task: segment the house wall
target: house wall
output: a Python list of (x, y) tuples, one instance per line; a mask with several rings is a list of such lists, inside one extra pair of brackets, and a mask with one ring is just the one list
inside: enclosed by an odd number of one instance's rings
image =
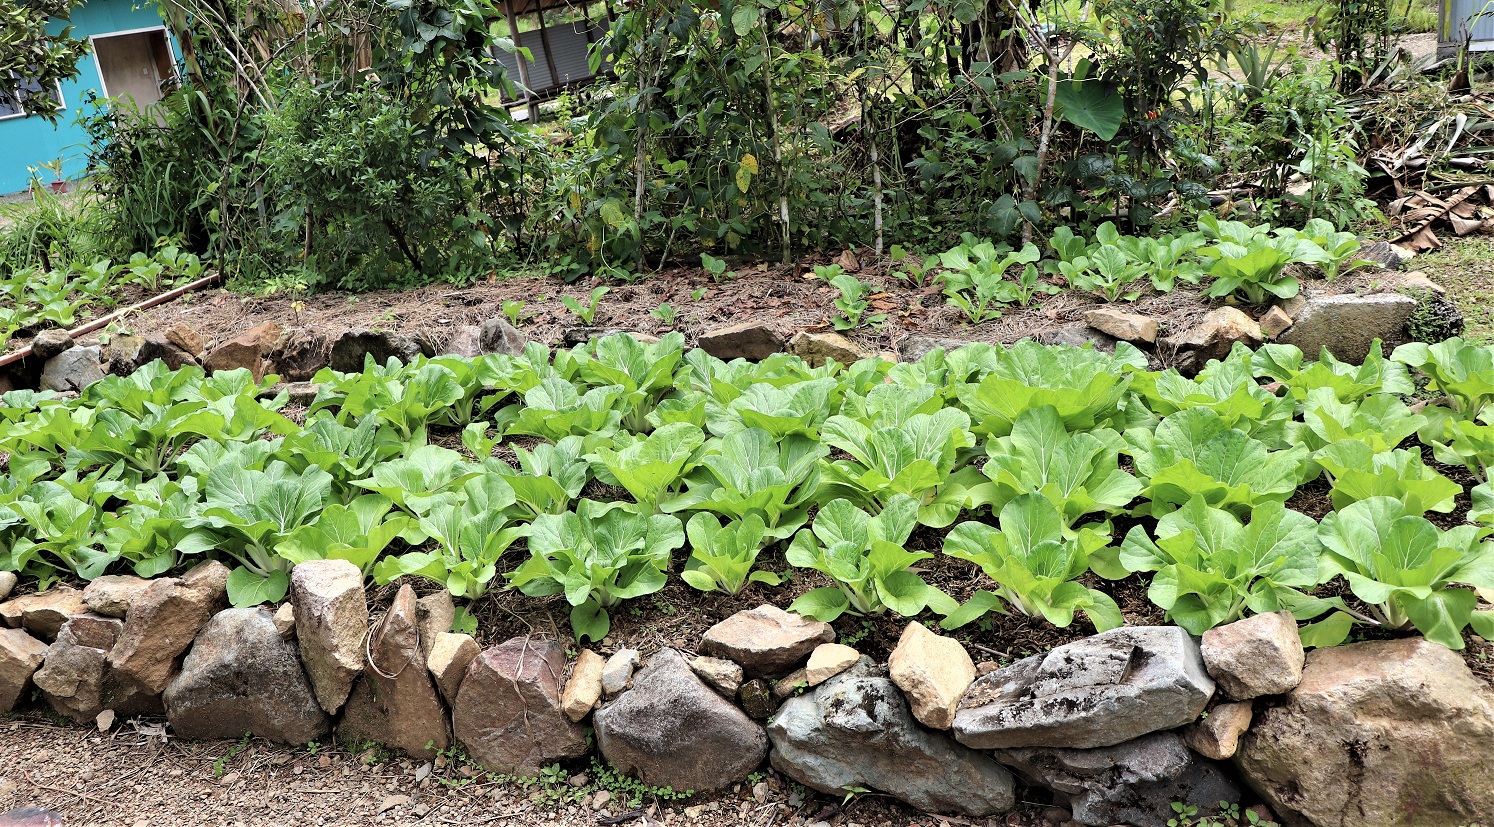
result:
[[(30, 175), (27, 168), (61, 157), (65, 159), (64, 172), (69, 179), (79, 177), (86, 167), (87, 137), (76, 118), (85, 110), (84, 97), (91, 90), (102, 96), (102, 88), (98, 65), (91, 51), (79, 61), (79, 78), (62, 84), (62, 95), (66, 107), (55, 126), (38, 117), (17, 117), (0, 120), (0, 193), (18, 192), (27, 188)], [(74, 36), (81, 37), (160, 27), (163, 21), (148, 0), (90, 0), (73, 12)], [(54, 20), (52, 31), (59, 31), (64, 25)], [(44, 179), (51, 173), (43, 171)]]

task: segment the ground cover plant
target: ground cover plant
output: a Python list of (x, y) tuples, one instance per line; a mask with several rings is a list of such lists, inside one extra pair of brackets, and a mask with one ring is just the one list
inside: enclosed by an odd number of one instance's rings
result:
[[(127, 377), (106, 377), (74, 399), (21, 390), (0, 396), (0, 566), (42, 586), (120, 571), (155, 576), (212, 556), (234, 567), (229, 596), (239, 606), (281, 599), (293, 564), (324, 557), (352, 560), (376, 584), (411, 575), (439, 583), (467, 602), (507, 587), (537, 599), (564, 599), (579, 640), (605, 637), (611, 612), (680, 578), (701, 591), (788, 590), (798, 611), (826, 619), (847, 615), (929, 615), (951, 629), (1003, 611), (1107, 629), (1124, 622), (1105, 582), (1139, 573), (1165, 616), (1196, 633), (1247, 614), (1287, 609), (1306, 622), (1309, 643), (1331, 646), (1361, 626), (1410, 631), (1461, 649), (1465, 630), (1494, 635), (1494, 613), (1480, 608), (1476, 590), (1494, 588), (1487, 477), (1470, 493), (1421, 460), (1420, 447), (1484, 472), (1494, 461), (1475, 433), (1490, 395), (1475, 378), (1494, 352), (1456, 340), (1430, 349), (1411, 344), (1352, 368), (1325, 359), (1304, 371), (1300, 353), (1280, 344), (1253, 353), (1241, 345), (1194, 380), (1151, 370), (1123, 346), (1115, 354), (1022, 341), (1010, 346), (975, 344), (901, 365), (877, 359), (811, 368), (793, 356), (727, 363), (670, 339), (648, 346), (622, 334), (556, 352), (532, 343), (523, 355), (369, 364), (361, 374), (322, 373), (323, 389), (300, 422), (245, 372), (168, 371), (158, 362)], [(939, 555), (968, 563), (980, 587), (963, 606), (921, 576), (921, 563)], [(1333, 508), (1321, 520), (1288, 506), (1299, 487), (1327, 475)], [(1415, 415), (1405, 406), (1413, 377), (1449, 396)], [(420, 404), (368, 406), (376, 387)]]

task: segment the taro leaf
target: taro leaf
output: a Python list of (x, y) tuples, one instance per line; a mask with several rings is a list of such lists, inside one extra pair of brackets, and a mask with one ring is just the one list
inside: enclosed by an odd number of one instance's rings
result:
[(1092, 132), (1103, 140), (1110, 141), (1115, 137), (1121, 127), (1124, 115), (1124, 105), (1122, 100), (1109, 85), (1096, 79), (1077, 80), (1069, 78), (1058, 81), (1056, 99), (1062, 117), (1074, 125)]

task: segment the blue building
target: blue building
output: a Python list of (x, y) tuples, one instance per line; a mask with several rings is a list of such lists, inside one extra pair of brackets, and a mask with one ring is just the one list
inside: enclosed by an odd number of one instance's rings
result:
[[(55, 126), (42, 118), (22, 115), (15, 107), (0, 101), (0, 194), (26, 190), (31, 179), (27, 169), (62, 158), (64, 177), (71, 179), (81, 175), (86, 165), (86, 134), (77, 122), (87, 92), (92, 91), (101, 97), (130, 97), (142, 108), (163, 98), (162, 85), (176, 77), (176, 51), (159, 13), (147, 0), (88, 0), (72, 12), (73, 35), (88, 40), (92, 50), (80, 60), (78, 78), (61, 84), (57, 92), (65, 108)], [(54, 30), (60, 30), (64, 24), (54, 20)], [(50, 172), (43, 171), (43, 179), (50, 179)]]

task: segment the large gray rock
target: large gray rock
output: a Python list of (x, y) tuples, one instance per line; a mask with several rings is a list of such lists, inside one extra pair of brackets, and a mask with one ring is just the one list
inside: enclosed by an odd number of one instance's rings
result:
[(425, 665), (418, 627), (416, 601), (413, 589), (406, 583), (400, 589), (388, 613), (371, 635), (369, 642), (370, 665), (353, 689), (338, 729), (339, 739), (353, 742), (374, 741), (416, 757), (431, 759), (450, 745), (451, 738), (442, 703)]
[(709, 354), (717, 358), (728, 361), (739, 358), (755, 361), (759, 361), (783, 350), (784, 338), (767, 326), (757, 322), (747, 322), (726, 327), (714, 328), (699, 335), (697, 345)]
[(328, 713), (335, 714), (347, 700), (355, 680), (362, 671), (365, 654), (364, 637), (368, 633), (369, 615), (361, 570), (350, 561), (329, 559), (303, 562), (293, 568), (290, 580), (290, 592), (301, 658), (321, 706)]
[(1368, 353), (1374, 340), (1395, 341), (1403, 339), (1406, 324), (1418, 304), (1415, 298), (1397, 293), (1380, 293), (1366, 295), (1348, 294), (1333, 296), (1301, 297), (1285, 307), (1294, 324), (1278, 337), (1277, 341), (1296, 346), (1311, 358), (1315, 358), (1324, 347), (1341, 360), (1357, 364), (1362, 362)]
[(227, 569), (220, 563), (209, 561), (195, 567), (181, 578), (156, 578), (137, 596), (130, 609), (118, 641), (109, 656), (109, 665), (117, 677), (147, 694), (159, 695), (169, 683), (178, 658), (191, 646), (195, 637), (226, 599)]
[(967, 692), (953, 721), (955, 737), (970, 748), (986, 749), (1044, 746), (1088, 749), (1116, 745), (1156, 731), (1178, 727), (1196, 720), (1212, 696), (1216, 685), (1206, 674), (1197, 643), (1184, 629), (1169, 627), (1122, 627), (1056, 648), (1044, 655), (1033, 656), (977, 679)]
[(381, 366), (386, 364), (389, 358), (398, 358), (402, 364), (409, 364), (422, 353), (420, 346), (411, 339), (389, 331), (372, 331), (360, 328), (346, 330), (334, 342), (330, 351), (330, 366), (333, 370), (348, 373), (362, 373), (366, 356), (372, 356), (375, 362)]
[(666, 649), (656, 653), (634, 680), (634, 687), (593, 715), (601, 755), (615, 768), (636, 777), (648, 785), (699, 792), (716, 791), (743, 780), (760, 765), (767, 752), (767, 738), (761, 726), (704, 684), (677, 651)]
[(168, 719), (178, 737), (197, 739), (237, 739), (248, 733), (277, 742), (298, 745), (325, 737), (330, 721), (316, 700), (293, 644), (282, 639), (267, 608), (227, 609), (213, 616), (195, 641), (179, 673), (166, 688), (163, 698)]
[(1209, 630), (1201, 637), (1201, 653), (1207, 672), (1227, 695), (1238, 700), (1245, 700), (1264, 695), (1282, 694), (1295, 687), (1301, 679), (1305, 656), (1296, 621), (1288, 611), (1253, 616)]
[(1216, 814), (1221, 802), (1239, 803), (1239, 790), (1214, 764), (1191, 753), (1175, 733), (1154, 733), (1119, 745), (1096, 749), (1042, 747), (998, 750), (995, 758), (1013, 769), (1027, 782), (1050, 790), (1059, 802), (1071, 809), (1074, 821), (1084, 825), (1132, 825), (1136, 827), (1165, 827), (1173, 815), (1172, 802), (1180, 801), (1198, 808), (1201, 814)]
[(819, 644), (835, 641), (835, 633), (829, 624), (788, 612), (771, 605), (763, 605), (754, 609), (738, 612), (707, 630), (699, 647), (700, 654), (730, 659), (740, 664), (748, 675), (775, 678), (784, 676), (803, 663)]
[(479, 330), (479, 345), (482, 353), (515, 356), (522, 355), (528, 342), (528, 338), (505, 319), (495, 317), (483, 323)]
[(864, 661), (807, 693), (784, 702), (768, 726), (772, 766), (799, 782), (830, 795), (843, 795), (847, 787), (866, 787), (888, 793), (922, 810), (982, 817), (1006, 811), (1015, 804), (1013, 776), (987, 755), (959, 746), (948, 737), (917, 725), (903, 696), (889, 678), (875, 676), (869, 659)]
[(1459, 654), (1417, 637), (1317, 649), (1308, 655), (1301, 683), (1277, 703), (1257, 709), (1252, 727), (1242, 738), (1234, 760), (1244, 779), (1292, 827), (1451, 827), (1494, 823), (1494, 693), (1470, 672)]
[(1113, 353), (1119, 340), (1114, 337), (1093, 328), (1086, 324), (1072, 324), (1052, 328), (1041, 331), (1031, 338), (1038, 343), (1046, 345), (1063, 345), (1082, 348), (1088, 346), (1105, 353)]
[(31, 636), (21, 629), (0, 629), (0, 713), (9, 712), (20, 699), (35, 673), (42, 665), (47, 648), (47, 644)]
[(90, 385), (104, 378), (101, 356), (101, 348), (97, 346), (81, 346), (68, 349), (46, 360), (40, 379), (40, 389), (60, 392), (80, 392)]
[(486, 650), (472, 662), (461, 685), (452, 714), (455, 738), (464, 745), (470, 758), (492, 772), (522, 776), (537, 776), (543, 767), (561, 759), (579, 757), (589, 752), (585, 728), (567, 718), (561, 707), (561, 681), (566, 665), (565, 649), (553, 640), (515, 638)]

